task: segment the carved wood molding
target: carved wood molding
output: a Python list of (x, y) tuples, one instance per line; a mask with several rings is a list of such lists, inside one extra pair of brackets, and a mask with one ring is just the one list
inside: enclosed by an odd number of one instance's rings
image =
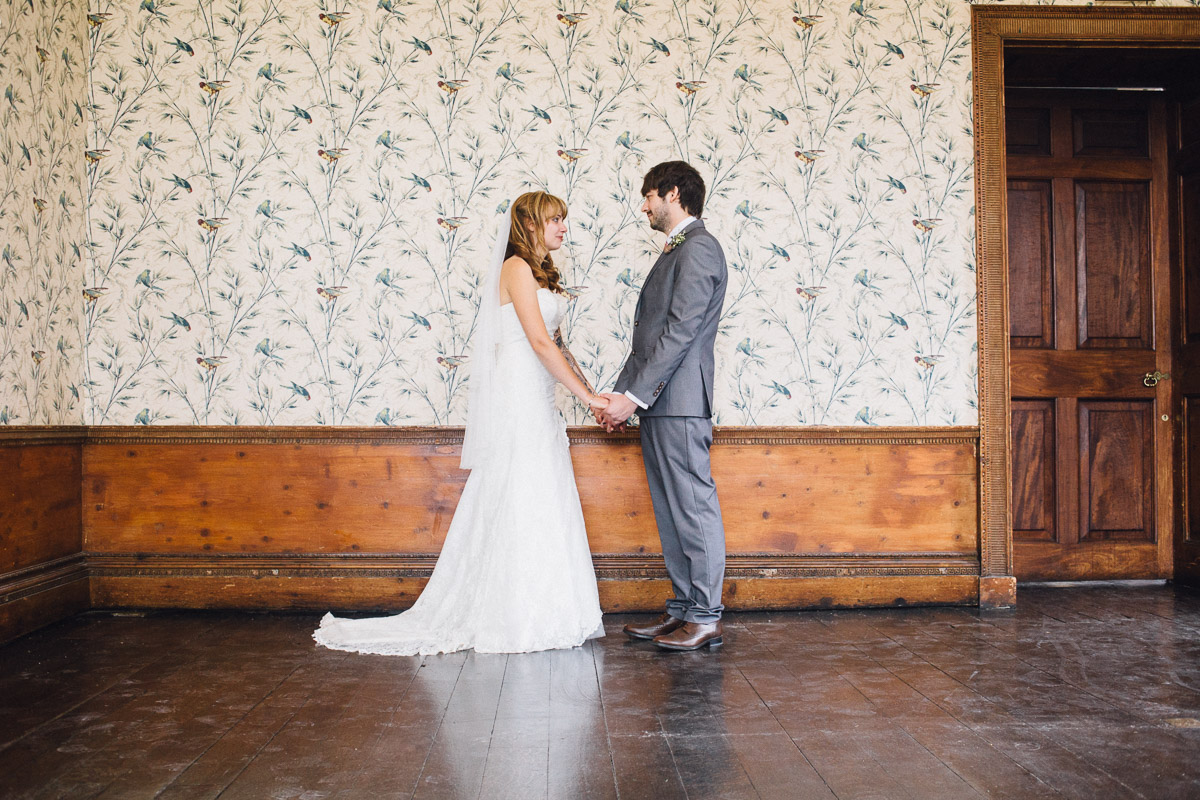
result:
[(1113, 7), (1056, 5), (1052, 6), (1009, 6), (988, 4), (972, 6), (973, 41), (982, 34), (1018, 42), (1045, 40), (1069, 42), (1096, 39), (1098, 44), (1130, 45), (1137, 43), (1168, 43), (1194, 46), (1200, 37), (1200, 15), (1195, 8), (1154, 6), (1140, 7), (1125, 5)]
[(5, 573), (0, 574), (0, 605), (11, 602), (88, 577), (88, 567), (83, 553), (78, 553)]
[(1001, 41), (992, 22), (991, 8), (972, 7), (973, 99), (976, 195), (977, 303), (979, 348), (980, 470), (980, 548), (981, 572), (985, 575), (1010, 575), (1012, 571), (1012, 537), (1009, 519), (1009, 394), (1006, 223)]
[[(0, 448), (49, 444), (119, 445), (174, 444), (273, 444), (290, 445), (313, 444), (442, 446), (455, 447), (462, 445), (463, 427), (396, 427), (247, 426), (79, 426), (75, 427), (0, 427)], [(980, 428), (972, 426), (938, 427), (753, 427), (721, 426), (714, 429), (714, 444), (751, 446), (834, 445), (976, 445)], [(571, 445), (611, 445), (634, 444), (639, 441), (636, 429), (622, 433), (606, 433), (594, 426), (568, 427)]]
[[(100, 577), (212, 578), (220, 577), (289, 578), (427, 578), (437, 560), (436, 554), (220, 554), (129, 554), (93, 552), (86, 554), (89, 575)], [(955, 553), (905, 554), (802, 555), (738, 554), (727, 557), (726, 578), (765, 578), (832, 577), (979, 575), (978, 561)], [(592, 557), (600, 580), (658, 579), (667, 577), (661, 554), (603, 554)]]
[[(932, 427), (928, 426), (894, 427), (841, 426), (765, 427), (718, 426), (714, 428), (714, 444), (760, 446), (813, 445), (921, 445), (925, 444), (976, 445), (980, 431), (976, 426)], [(594, 427), (573, 427), (568, 430), (572, 444), (607, 443), (609, 435), (599, 431)], [(636, 442), (636, 432), (624, 434)]]
[(169, 444), (342, 444), (432, 446), (456, 447), (462, 444), (463, 432), (462, 427), (347, 427), (301, 426), (91, 426), (86, 429), (86, 443), (100, 445)]
[(980, 535), (982, 575), (999, 577), (1012, 576), (1010, 405), (1007, 277), (1006, 180), (1003, 103), (1003, 50), (1006, 43), (1038, 44), (1077, 43), (1125, 46), (1140, 44), (1195, 46), (1200, 39), (1200, 12), (1188, 8), (1138, 7), (1105, 8), (1070, 6), (1019, 6), (976, 5), (972, 7), (972, 55), (976, 212), (980, 434)]
[(81, 444), (86, 436), (86, 429), (82, 426), (0, 426), (0, 447), (17, 447), (51, 445), (64, 445)]

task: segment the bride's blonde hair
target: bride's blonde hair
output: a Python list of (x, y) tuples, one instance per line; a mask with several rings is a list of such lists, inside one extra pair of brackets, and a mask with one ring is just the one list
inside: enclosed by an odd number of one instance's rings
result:
[(567, 217), (567, 206), (563, 200), (546, 192), (536, 191), (520, 195), (512, 204), (512, 219), (505, 259), (517, 255), (528, 263), (539, 285), (557, 292), (562, 292), (559, 270), (555, 266), (544, 240), (545, 224), (555, 216)]

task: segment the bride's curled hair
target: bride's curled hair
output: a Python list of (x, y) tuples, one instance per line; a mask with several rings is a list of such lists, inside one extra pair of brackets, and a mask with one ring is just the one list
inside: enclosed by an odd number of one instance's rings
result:
[(567, 206), (563, 200), (546, 192), (536, 191), (520, 195), (512, 203), (512, 219), (505, 259), (516, 255), (528, 263), (539, 285), (561, 294), (560, 274), (544, 241), (546, 223), (555, 216), (567, 217)]

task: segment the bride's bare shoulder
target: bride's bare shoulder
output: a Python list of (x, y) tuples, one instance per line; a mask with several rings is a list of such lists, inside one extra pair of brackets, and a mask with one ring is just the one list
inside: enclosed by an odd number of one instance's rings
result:
[(501, 304), (506, 304), (512, 301), (515, 295), (532, 294), (536, 289), (537, 283), (532, 270), (528, 263), (520, 256), (514, 255), (505, 260), (502, 265), (499, 281), (499, 291)]
[(502, 265), (502, 273), (507, 275), (528, 274), (532, 275), (532, 270), (528, 263), (519, 255), (513, 255), (504, 261)]
[(501, 272), (501, 284), (506, 287), (512, 287), (532, 283), (536, 284), (536, 280), (528, 263), (521, 256), (514, 255), (503, 262)]

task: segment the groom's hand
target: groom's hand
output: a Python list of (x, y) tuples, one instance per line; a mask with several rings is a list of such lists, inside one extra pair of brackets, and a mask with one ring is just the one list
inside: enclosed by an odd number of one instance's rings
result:
[(601, 423), (610, 432), (624, 425), (637, 408), (636, 404), (624, 394), (608, 393), (602, 395), (609, 400), (608, 406), (601, 411)]

